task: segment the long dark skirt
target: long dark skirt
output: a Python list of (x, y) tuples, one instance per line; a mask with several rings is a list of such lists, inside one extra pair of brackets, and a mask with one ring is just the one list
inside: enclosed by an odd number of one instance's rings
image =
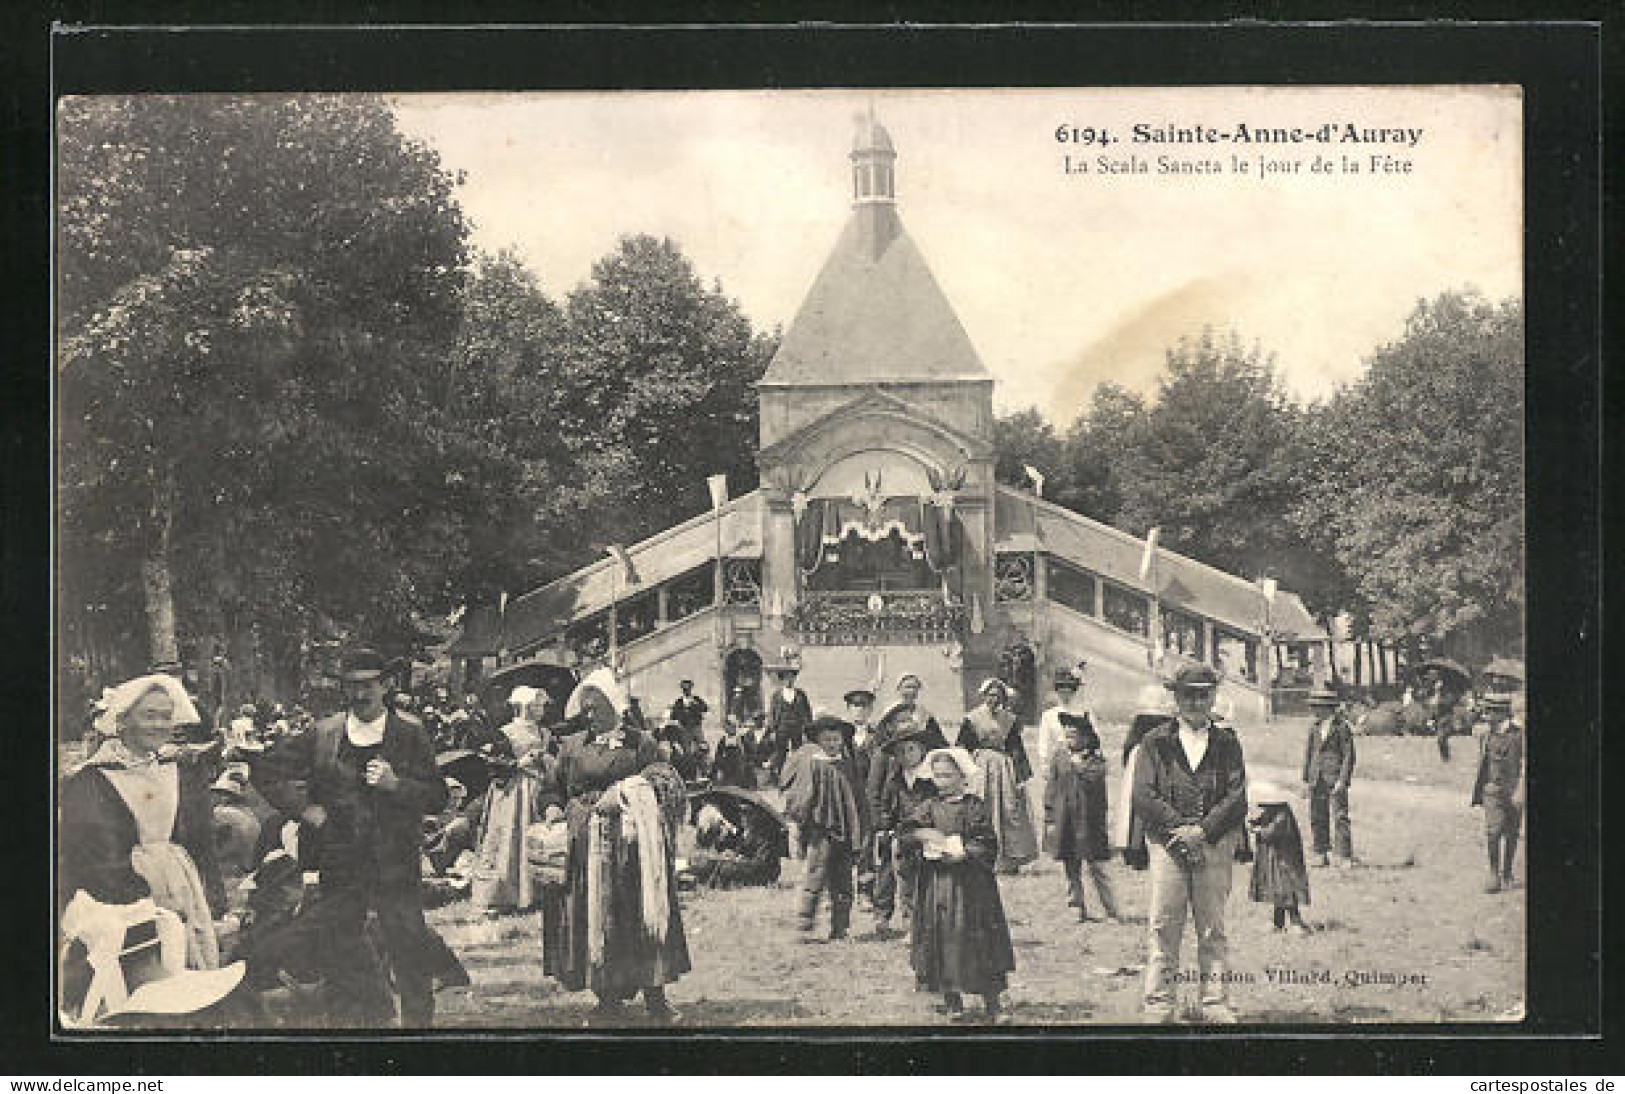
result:
[(948, 863), (921, 858), (912, 915), (911, 959), (919, 990), (934, 992), (956, 992), (987, 995), (1005, 990), (1008, 973), (1015, 967), (1012, 943), (994, 875), (984, 866), (974, 862)]
[[(663, 987), (692, 969), (678, 903), (674, 869), (672, 873), (665, 943), (657, 944), (644, 930), (641, 920), (637, 847), (621, 837), (618, 818), (614, 819), (612, 837), (614, 856), (610, 871), (611, 894), (606, 918), (602, 967), (592, 968), (589, 959), (587, 872), (591, 804), (573, 800), (569, 806), (570, 846), (566, 887), (556, 903), (556, 928), (544, 925), (544, 965), (568, 990), (590, 989), (604, 999), (627, 1000), (642, 988)], [(671, 864), (671, 849), (667, 847), (668, 868)]]

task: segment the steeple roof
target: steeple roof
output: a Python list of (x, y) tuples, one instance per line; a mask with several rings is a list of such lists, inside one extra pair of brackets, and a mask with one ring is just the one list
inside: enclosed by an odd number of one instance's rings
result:
[(904, 229), (891, 194), (889, 172), (876, 193), (872, 177), (863, 174), (880, 154), (889, 160), (891, 143), (883, 128), (872, 119), (860, 120), (859, 138), (853, 153), (856, 199), (850, 219), (785, 335), (760, 384), (765, 387), (849, 385), (908, 382), (984, 381), (990, 378), (966, 332), (919, 251)]

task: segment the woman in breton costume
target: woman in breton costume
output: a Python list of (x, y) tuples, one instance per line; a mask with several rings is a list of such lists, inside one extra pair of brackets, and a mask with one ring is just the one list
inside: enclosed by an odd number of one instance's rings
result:
[(197, 710), (178, 681), (164, 673), (135, 678), (105, 692), (95, 727), (104, 738), (92, 757), (61, 786), (58, 885), (65, 923), (98, 902), (103, 905), (131, 905), (149, 898), (159, 907), (177, 915), (184, 930), (187, 968), (216, 970), (221, 962), (213, 915), (224, 911), (225, 898), (214, 852), (209, 772), (191, 752), (170, 742), (176, 725), (198, 723)]
[(600, 668), (583, 680), (567, 703), (566, 716), (584, 722), (587, 730), (570, 741), (560, 754), (554, 785), (565, 805), (569, 836), (565, 892), (555, 913), (561, 921), (544, 928), (545, 964), (568, 990), (592, 990), (598, 998), (597, 1016), (615, 1016), (625, 1002), (641, 991), (651, 1017), (672, 1022), (679, 1016), (666, 999), (665, 987), (691, 968), (678, 902), (674, 862), (677, 821), (683, 807), (681, 779), (660, 758), (655, 741), (646, 733), (612, 671)]
[(532, 686), (518, 686), (508, 696), (515, 717), (500, 729), (501, 739), (485, 746), (497, 773), (490, 786), (482, 816), (480, 843), (471, 889), (472, 906), (490, 913), (530, 909), (540, 897), (526, 858), (526, 832), (533, 821), (559, 816), (555, 762), (547, 753), (550, 735), (545, 726), (547, 696)]
[(1001, 680), (989, 679), (979, 689), (983, 702), (967, 714), (962, 723), (958, 746), (972, 754), (981, 773), (982, 799), (991, 816), (998, 839), (998, 871), (1010, 874), (1038, 858), (1039, 842), (1024, 784), (1033, 777), (1021, 737), (1021, 729), (1009, 707), (1009, 689)]

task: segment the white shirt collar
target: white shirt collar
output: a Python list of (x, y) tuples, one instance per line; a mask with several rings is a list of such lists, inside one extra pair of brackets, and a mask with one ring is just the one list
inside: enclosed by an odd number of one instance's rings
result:
[(1200, 764), (1208, 748), (1210, 737), (1210, 725), (1206, 723), (1195, 727), (1183, 719), (1179, 719), (1178, 738), (1190, 767), (1194, 771)]
[(346, 736), (352, 744), (358, 747), (371, 747), (380, 744), (383, 739), (388, 716), (387, 708), (378, 718), (369, 722), (363, 722), (352, 712), (346, 715)]

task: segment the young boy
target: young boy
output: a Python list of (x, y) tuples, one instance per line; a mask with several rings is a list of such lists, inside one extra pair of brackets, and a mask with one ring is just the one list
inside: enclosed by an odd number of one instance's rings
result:
[(799, 827), (806, 863), (798, 910), (800, 930), (812, 932), (820, 896), (827, 891), (830, 899), (830, 940), (846, 938), (853, 898), (855, 853), (863, 844), (864, 828), (853, 788), (848, 780), (844, 749), (850, 726), (840, 719), (825, 716), (815, 719), (808, 728), (809, 746), (796, 754), (785, 766), (786, 813)]
[(910, 725), (887, 740), (871, 771), (869, 786), (870, 810), (876, 830), (875, 840), (877, 869), (872, 895), (876, 934), (888, 935), (893, 913), (900, 902), (905, 920), (910, 917), (919, 862), (918, 849), (899, 846), (895, 837), (900, 823), (916, 806), (935, 797), (936, 788), (930, 773), (922, 767), (931, 735), (925, 725)]
[(1488, 730), (1482, 739), (1481, 753), (1471, 804), (1483, 806), (1485, 812), (1487, 847), (1490, 872), (1484, 891), (1491, 893), (1515, 887), (1513, 868), (1518, 842), (1525, 793), (1523, 770), (1523, 738), (1521, 727), (1509, 719), (1510, 703), (1506, 696), (1490, 695), (1481, 700), (1481, 708)]
[(1046, 842), (1051, 853), (1062, 863), (1068, 883), (1069, 906), (1078, 908), (1081, 923), (1090, 921), (1083, 879), (1086, 871), (1107, 920), (1118, 922), (1117, 904), (1103, 864), (1110, 856), (1107, 820), (1106, 763), (1100, 751), (1100, 741), (1086, 715), (1061, 714), (1065, 743), (1051, 754), (1045, 789)]

